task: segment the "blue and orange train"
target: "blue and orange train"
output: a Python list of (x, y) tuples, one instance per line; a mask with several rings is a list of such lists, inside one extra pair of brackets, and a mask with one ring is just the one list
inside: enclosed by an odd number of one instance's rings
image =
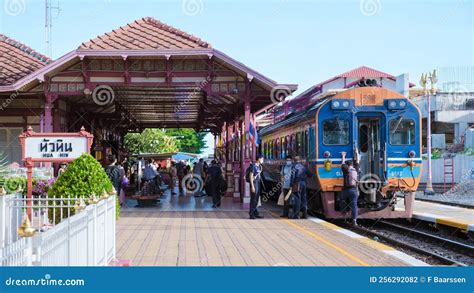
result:
[[(341, 168), (341, 153), (346, 152), (346, 159), (356, 160), (360, 165), (359, 197), (358, 202), (360, 218), (408, 218), (412, 216), (414, 197), (421, 177), (422, 159), (421, 133), (422, 129), (420, 112), (416, 105), (397, 92), (376, 86), (362, 86), (339, 92), (329, 93), (319, 98), (304, 110), (290, 114), (283, 120), (260, 129), (259, 134), (261, 138), (260, 150), (266, 158), (264, 173), (268, 191), (271, 185), (277, 186), (280, 179), (280, 169), (287, 155), (297, 156), (308, 165), (314, 175), (308, 182), (308, 190), (309, 208), (314, 212), (318, 212), (328, 218), (348, 218), (351, 214), (341, 210), (340, 197), (343, 185), (343, 178)], [(397, 200), (404, 203), (397, 205)]]

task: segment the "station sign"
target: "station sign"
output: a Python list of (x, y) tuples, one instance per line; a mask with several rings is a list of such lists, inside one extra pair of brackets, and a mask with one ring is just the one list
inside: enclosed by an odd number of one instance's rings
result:
[(85, 153), (89, 153), (92, 142), (93, 136), (82, 128), (80, 132), (74, 133), (36, 133), (30, 128), (19, 137), (22, 148), (22, 161), (39, 162), (70, 162)]

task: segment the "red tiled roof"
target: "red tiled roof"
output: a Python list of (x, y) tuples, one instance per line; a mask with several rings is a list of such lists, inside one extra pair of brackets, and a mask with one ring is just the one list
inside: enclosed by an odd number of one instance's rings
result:
[(10, 85), (27, 75), (41, 68), (51, 61), (51, 59), (41, 54), (29, 47), (17, 41), (2, 34), (0, 34), (0, 85)]
[(341, 74), (336, 77), (356, 78), (360, 78), (364, 77), (366, 78), (375, 77), (379, 78), (381, 77), (390, 78), (394, 78), (394, 76), (374, 69), (364, 66), (362, 66)]
[(170, 26), (150, 17), (146, 17), (135, 21), (89, 41), (81, 44), (80, 49), (108, 49), (115, 50), (164, 49), (178, 49), (211, 48), (211, 45), (192, 35)]

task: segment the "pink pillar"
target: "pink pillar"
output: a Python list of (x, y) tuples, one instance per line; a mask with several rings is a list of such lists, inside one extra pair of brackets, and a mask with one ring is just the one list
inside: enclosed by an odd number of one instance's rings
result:
[(57, 100), (54, 102), (53, 119), (53, 131), (56, 132), (61, 132), (61, 118), (59, 110), (59, 100)]
[[(257, 141), (255, 139), (255, 143), (253, 144), (252, 145), (252, 149), (251, 160), (254, 161), (255, 161), (257, 153), (255, 152), (257, 151), (256, 146)], [(256, 133), (257, 128), (255, 116), (254, 114), (251, 115), (252, 119), (252, 124)], [(256, 134), (255, 132), (254, 137)], [(255, 136), (254, 138), (256, 138)]]
[(244, 109), (244, 124), (242, 129), (243, 131), (242, 135), (243, 135), (242, 145), (241, 168), (241, 188), (242, 186), (241, 193), (241, 197), (243, 200), (244, 207), (248, 207), (250, 203), (250, 189), (249, 185), (245, 180), (245, 171), (249, 166), (251, 162), (250, 150), (249, 141), (249, 134), (251, 113), (250, 112), (250, 103), (248, 93), (245, 98)]
[(237, 146), (241, 147), (240, 144), (241, 144), (241, 140), (239, 139), (241, 134), (240, 131), (240, 121), (236, 120), (234, 123), (234, 135), (235, 133), (234, 142), (234, 148), (232, 156), (233, 166), (234, 174), (233, 172), (234, 178), (234, 188), (233, 201), (236, 203), (241, 203), (242, 201), (241, 192), (242, 188), (241, 175), (241, 168), (242, 168), (240, 159), (238, 161), (237, 156), (237, 154), (240, 158), (241, 152), (241, 149), (239, 149), (240, 153), (238, 155), (237, 150), (236, 151)]
[(46, 96), (45, 94), (44, 111), (44, 132), (52, 132), (53, 130), (52, 111), (52, 96), (48, 94)]
[(228, 185), (228, 188), (225, 196), (234, 197), (234, 175), (233, 168), (232, 149), (232, 145), (231, 143), (233, 127), (232, 123), (230, 123), (226, 122), (226, 159), (225, 172)]

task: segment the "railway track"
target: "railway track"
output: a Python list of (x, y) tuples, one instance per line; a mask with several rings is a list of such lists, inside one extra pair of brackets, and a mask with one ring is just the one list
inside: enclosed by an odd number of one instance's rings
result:
[(361, 222), (362, 226), (354, 226), (343, 224), (344, 228), (349, 229), (362, 235), (371, 237), (406, 251), (421, 259), (427, 263), (435, 265), (464, 266), (470, 266), (474, 265), (474, 246), (444, 237), (439, 236), (412, 228), (384, 221), (378, 221), (376, 222)]

